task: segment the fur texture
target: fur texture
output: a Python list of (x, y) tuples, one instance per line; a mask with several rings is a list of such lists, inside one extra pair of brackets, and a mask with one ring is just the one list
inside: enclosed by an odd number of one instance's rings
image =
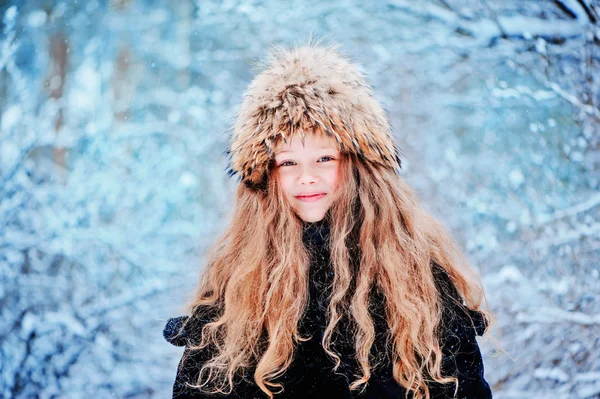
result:
[(335, 138), (342, 153), (351, 155), (364, 162), (368, 162), (389, 168), (401, 169), (400, 152), (392, 138), (389, 122), (381, 105), (373, 96), (372, 90), (359, 70), (333, 46), (324, 47), (311, 44), (290, 49), (275, 48), (265, 61), (263, 71), (256, 76), (247, 89), (233, 129), (230, 149), (226, 152), (230, 156), (229, 175), (239, 174), (243, 182), (252, 185), (264, 183), (275, 146), (281, 140), (286, 140), (299, 133), (302, 138), (306, 133), (316, 131)]

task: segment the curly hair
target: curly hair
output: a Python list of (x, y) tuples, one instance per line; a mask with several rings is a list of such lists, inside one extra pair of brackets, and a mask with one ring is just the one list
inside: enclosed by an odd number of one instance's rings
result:
[[(446, 272), (468, 309), (478, 310), (491, 322), (494, 316), (482, 307), (485, 297), (480, 280), (446, 229), (420, 206), (416, 194), (398, 174), (390, 168), (362, 162), (353, 155), (343, 155), (340, 164), (340, 183), (336, 199), (326, 215), (330, 220), (330, 248), (334, 278), (325, 333), (322, 342), (324, 349), (336, 362), (335, 370), (341, 365), (340, 355), (332, 348), (332, 336), (344, 315), (349, 315), (355, 326), (352, 332), (356, 360), (361, 372), (350, 385), (351, 390), (365, 389), (376, 360), (370, 355), (375, 339), (375, 326), (369, 310), (369, 291), (376, 286), (385, 296), (385, 318), (389, 327), (388, 345), (392, 350), (393, 378), (416, 398), (430, 398), (427, 380), (458, 385), (456, 376), (441, 375), (442, 354), (439, 341), (442, 312), (441, 294), (436, 286), (431, 266), (434, 261)], [(201, 340), (189, 350), (205, 350), (209, 346), (214, 349), (209, 359), (201, 365), (196, 387), (207, 393), (232, 393), (235, 375), (252, 372), (255, 384), (271, 398), (284, 388), (277, 380), (292, 363), (296, 344), (309, 338), (300, 336), (298, 326), (307, 306), (310, 255), (302, 240), (303, 223), (285, 200), (275, 175), (277, 170), (270, 167), (266, 186), (262, 190), (241, 183), (237, 189), (235, 207), (230, 224), (209, 250), (206, 264), (188, 309), (192, 315), (213, 314), (213, 319), (202, 325)]]

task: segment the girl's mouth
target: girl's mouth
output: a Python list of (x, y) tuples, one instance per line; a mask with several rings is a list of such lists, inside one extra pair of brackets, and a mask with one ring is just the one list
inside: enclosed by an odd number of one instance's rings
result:
[(304, 202), (314, 202), (319, 200), (325, 196), (327, 194), (323, 193), (319, 193), (321, 194), (317, 194), (302, 196), (296, 196), (297, 199)]

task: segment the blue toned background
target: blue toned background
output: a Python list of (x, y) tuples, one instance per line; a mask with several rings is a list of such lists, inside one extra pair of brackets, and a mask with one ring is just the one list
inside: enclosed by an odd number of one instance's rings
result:
[(167, 398), (182, 350), (168, 345), (160, 333), (168, 317), (180, 315), (202, 268), (205, 249), (229, 221), (236, 182), (225, 175), (228, 129), (256, 63), (272, 44), (306, 43), (311, 35), (339, 42), (346, 53), (362, 66), (390, 117), (403, 158), (403, 177), (416, 189), (425, 207), (451, 230), (483, 278), (491, 307), (496, 312), (506, 353), (493, 354), (491, 343), (482, 340), (487, 376), (497, 398), (597, 398), (600, 394), (600, 127), (600, 6), (597, 0), (523, 0), (260, 1), (56, 1), (0, 2), (0, 398)]

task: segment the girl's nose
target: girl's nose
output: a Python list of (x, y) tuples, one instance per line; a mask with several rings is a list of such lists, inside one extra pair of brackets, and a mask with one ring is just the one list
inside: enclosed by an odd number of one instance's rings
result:
[(306, 168), (302, 168), (298, 181), (301, 184), (306, 185), (315, 183), (317, 181), (317, 177), (315, 173), (313, 173), (312, 169), (308, 167), (304, 167)]

